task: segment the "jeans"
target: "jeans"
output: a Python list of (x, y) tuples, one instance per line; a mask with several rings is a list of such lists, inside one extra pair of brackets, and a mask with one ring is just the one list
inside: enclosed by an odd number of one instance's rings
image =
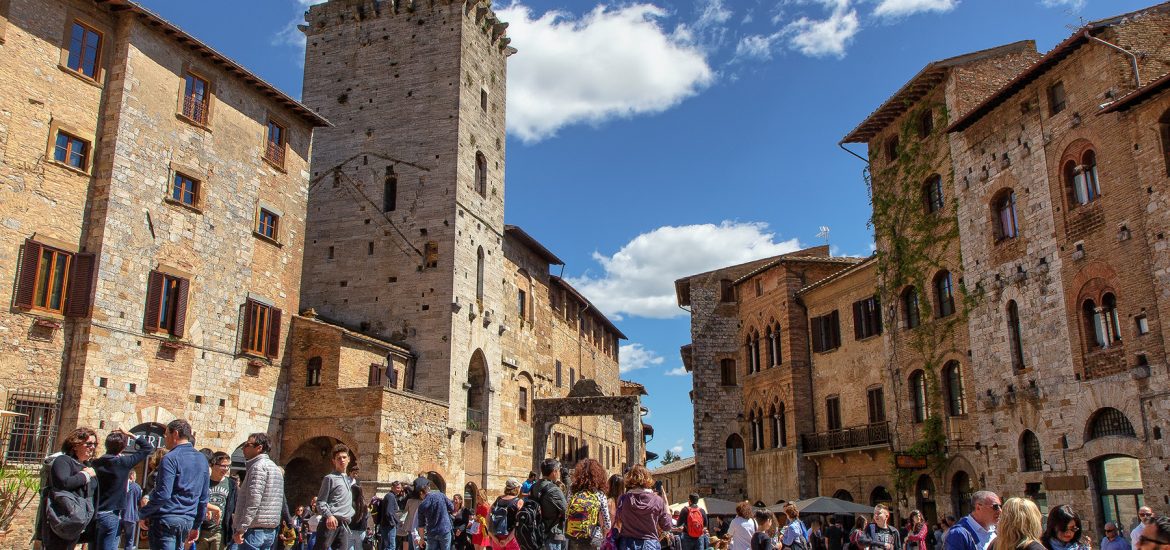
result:
[(546, 541), (544, 546), (545, 550), (566, 550), (567, 546), (567, 540), (550, 540)]
[(628, 537), (623, 537), (619, 539), (618, 550), (661, 550), (660, 540), (656, 539), (640, 539)]
[(681, 537), (681, 542), (682, 550), (705, 550), (709, 545), (707, 535), (705, 534), (697, 538), (694, 538), (684, 533)]
[(236, 546), (236, 550), (270, 550), (274, 544), (276, 539), (276, 528), (253, 528), (246, 531), (243, 537), (243, 543)]
[(381, 529), (379, 550), (397, 550), (395, 546), (398, 540), (397, 535), (397, 528)]
[(123, 521), (121, 523), (121, 531), (125, 536), (125, 548), (130, 549), (137, 549), (137, 540), (139, 529), (137, 522)]
[(350, 543), (349, 550), (363, 550), (363, 543), (367, 535), (366, 530), (351, 529), (350, 534)]
[(120, 530), (121, 520), (119, 512), (103, 511), (96, 515), (96, 522), (97, 533), (95, 541), (95, 550), (117, 550), (120, 536)]
[(184, 516), (162, 516), (152, 519), (149, 523), (148, 536), (151, 550), (184, 550), (184, 544), (193, 525), (193, 518)]
[(426, 536), (426, 550), (450, 550), (451, 547), (452, 535), (451, 531), (446, 533), (438, 534), (433, 534), (428, 533)]

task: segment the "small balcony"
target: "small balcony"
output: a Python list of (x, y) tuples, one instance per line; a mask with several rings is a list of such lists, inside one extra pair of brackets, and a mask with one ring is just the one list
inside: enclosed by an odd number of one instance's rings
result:
[(183, 116), (192, 121), (200, 125), (207, 125), (207, 111), (208, 103), (200, 100), (194, 96), (189, 95), (184, 97), (183, 108)]
[(836, 453), (847, 451), (858, 451), (883, 447), (888, 447), (890, 442), (889, 422), (880, 422), (870, 424), (801, 435), (801, 443), (804, 454), (809, 455)]
[(485, 420), (486, 416), (484, 411), (467, 408), (466, 417), (467, 429), (470, 431), (485, 432)]

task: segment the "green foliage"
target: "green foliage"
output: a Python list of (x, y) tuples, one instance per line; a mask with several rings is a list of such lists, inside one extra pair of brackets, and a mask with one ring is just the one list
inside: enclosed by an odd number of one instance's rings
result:
[(0, 534), (8, 531), (11, 523), (18, 512), (28, 506), (36, 496), (40, 487), (39, 472), (34, 468), (27, 468), (15, 465), (2, 464), (0, 468)]
[(672, 450), (666, 450), (661, 459), (661, 464), (666, 465), (681, 460), (681, 457)]

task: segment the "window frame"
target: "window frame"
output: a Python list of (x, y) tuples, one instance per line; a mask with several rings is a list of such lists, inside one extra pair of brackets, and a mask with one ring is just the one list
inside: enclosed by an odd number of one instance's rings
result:
[(938, 214), (944, 211), (946, 207), (946, 199), (944, 191), (942, 177), (938, 174), (933, 174), (923, 183), (922, 194), (926, 209), (926, 214)]
[(933, 109), (927, 108), (919, 114), (917, 128), (919, 138), (924, 139), (930, 136), (934, 130), (934, 124)]
[(1017, 238), (1019, 234), (1019, 228), (1016, 207), (1015, 193), (1013, 189), (1008, 188), (997, 194), (992, 204), (993, 225), (995, 242), (999, 243)]
[(853, 309), (855, 336), (855, 340), (860, 341), (882, 334), (883, 327), (881, 317), (880, 299), (876, 294), (853, 303)]
[(518, 418), (523, 423), (529, 422), (528, 407), (529, 392), (527, 386), (521, 385), (518, 389)]
[(319, 355), (318, 356), (310, 357), (306, 364), (306, 387), (316, 387), (321, 386), (322, 359)]
[[(903, 289), (900, 298), (903, 310), (903, 326), (905, 330), (911, 330), (921, 325), (921, 298), (917, 287), (913, 285), (909, 285)], [(913, 299), (913, 304), (909, 303), (911, 298)]]
[[(202, 207), (203, 182), (202, 178), (196, 177), (188, 173), (182, 169), (176, 169), (172, 168), (170, 176), (168, 190), (164, 198), (167, 202), (199, 211)], [(176, 199), (175, 197), (180, 177), (192, 183), (191, 197), (191, 201), (187, 202), (184, 198), (180, 198)], [(182, 191), (185, 198), (186, 191)]]
[(271, 359), (277, 357), (279, 352), (280, 326), (282, 314), (281, 309), (267, 302), (248, 297), (243, 306), (243, 318), (240, 351), (241, 355), (260, 356)]
[(1042, 447), (1036, 434), (1032, 431), (1026, 429), (1021, 435), (1019, 445), (1021, 457), (1020, 464), (1020, 470), (1023, 472), (1037, 472), (1043, 470)]
[(910, 391), (911, 409), (911, 419), (913, 423), (918, 424), (925, 422), (929, 415), (929, 405), (927, 398), (926, 376), (924, 371), (919, 369), (910, 374), (908, 387)]
[[(214, 100), (216, 96), (214, 80), (207, 76), (209, 72), (194, 68), (192, 63), (188, 62), (184, 64), (176, 116), (182, 120), (200, 128), (209, 129), (211, 124)], [(201, 116), (195, 116), (195, 108), (197, 104), (193, 99), (189, 102), (188, 98), (196, 97), (188, 92), (191, 78), (202, 82), (204, 86)]]
[[(72, 265), (75, 254), (58, 248), (39, 243), (39, 247), (36, 268), (36, 275), (33, 285), (33, 291), (32, 310), (52, 313), (64, 316), (67, 307), (69, 289), (71, 281)], [(56, 267), (61, 256), (66, 263), (60, 272), (60, 289), (56, 291), (59, 298), (60, 308), (55, 308), (49, 305), (54, 289), (57, 285), (54, 274), (57, 273)], [(52, 255), (52, 262), (47, 270), (48, 282), (44, 282), (43, 278), (45, 274), (42, 268), (46, 254)]]
[(1046, 89), (1046, 97), (1048, 101), (1049, 111), (1049, 116), (1053, 116), (1067, 109), (1068, 105), (1068, 97), (1062, 80), (1058, 80), (1048, 85)]
[(719, 363), (721, 387), (733, 387), (738, 386), (738, 374), (736, 362), (735, 358), (722, 358)]
[[(105, 71), (103, 67), (106, 56), (105, 50), (107, 46), (106, 38), (108, 31), (89, 21), (79, 13), (72, 13), (66, 19), (65, 26), (63, 31), (59, 64), (61, 70), (86, 82), (101, 86), (105, 76)], [(93, 75), (84, 71), (84, 61), (82, 57), (82, 52), (78, 52), (78, 68), (73, 68), (71, 61), (73, 54), (73, 38), (75, 27), (80, 27), (87, 32), (83, 37), (83, 42), (89, 31), (97, 36), (98, 42), (95, 48), (93, 66)]]
[(833, 351), (839, 348), (841, 344), (839, 314), (838, 310), (834, 310), (826, 314), (814, 317), (810, 321), (810, 326), (812, 329), (813, 351), (817, 353), (825, 353)]
[(839, 395), (830, 395), (825, 399), (826, 413), (826, 426), (828, 431), (834, 431), (843, 429), (840, 408), (840, 399)]
[(945, 396), (947, 400), (947, 411), (950, 416), (965, 416), (967, 413), (965, 386), (962, 374), (962, 367), (960, 362), (952, 360), (947, 362), (944, 366), (943, 371), (943, 378), (945, 382)]
[(881, 386), (867, 388), (867, 419), (869, 424), (876, 424), (886, 422), (886, 417), (884, 399), (884, 388)]
[(488, 165), (486, 156), (482, 151), (477, 150), (474, 157), (473, 186), (477, 194), (484, 198), (487, 198), (488, 178)]
[(956, 310), (954, 294), (954, 281), (950, 270), (942, 270), (934, 277), (933, 284), (936, 306), (935, 310), (936, 318), (945, 318), (955, 314)]
[(1012, 359), (1014, 372), (1021, 372), (1027, 369), (1027, 365), (1026, 358), (1024, 352), (1022, 338), (1022, 321), (1020, 316), (1018, 303), (1014, 300), (1009, 300), (1006, 306), (1007, 314), (1009, 343)]
[[(266, 120), (264, 145), (261, 157), (272, 166), (277, 169), (283, 172), (286, 170), (286, 165), (289, 136), (289, 126), (281, 120), (271, 115)], [(272, 141), (274, 127), (280, 129), (279, 137), (277, 142)]]
[(182, 339), (185, 335), (185, 328), (190, 291), (190, 275), (179, 274), (170, 269), (160, 266), (160, 268), (149, 272), (143, 321), (145, 333), (160, 334)]
[(745, 469), (745, 444), (742, 437), (737, 433), (732, 433), (725, 441), (725, 466), (727, 471), (741, 471)]
[[(267, 205), (258, 205), (256, 209), (256, 215), (253, 230), (253, 234), (258, 237), (276, 244), (281, 244), (281, 213), (275, 209)], [(265, 213), (272, 218), (272, 224), (266, 224), (265, 222)], [(267, 226), (271, 228), (271, 235), (266, 234), (264, 230)]]

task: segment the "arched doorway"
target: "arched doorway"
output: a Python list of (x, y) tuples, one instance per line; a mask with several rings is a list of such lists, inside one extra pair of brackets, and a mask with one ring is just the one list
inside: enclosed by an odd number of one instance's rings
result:
[(342, 442), (332, 437), (321, 436), (307, 440), (299, 446), (285, 466), (285, 492), (287, 504), (293, 509), (299, 505), (307, 505), (313, 497), (317, 495), (322, 478), (332, 471), (331, 458), (331, 451), (333, 446)]
[(1131, 520), (1136, 517), (1138, 509), (1144, 505), (1143, 483), (1139, 459), (1123, 455), (1108, 455), (1094, 460), (1090, 465), (1097, 494), (1100, 503), (1098, 516), (1100, 526), (1107, 522), (1115, 522), (1119, 525), (1128, 527)]
[(929, 475), (922, 474), (918, 479), (915, 491), (916, 507), (923, 515), (923, 517), (928, 524), (934, 524), (937, 520), (937, 508), (935, 500), (935, 485)]
[(854, 502), (854, 499), (852, 495), (849, 491), (843, 489), (839, 489), (833, 494), (833, 498), (849, 502)]
[(482, 350), (477, 349), (473, 354), (469, 364), (466, 388), (467, 431), (469, 432), (463, 440), (463, 465), (466, 481), (473, 481), (482, 487), (486, 485), (487, 469), (487, 437), (488, 427), (487, 423), (488, 399), (488, 378), (487, 361)]
[(871, 491), (870, 500), (870, 504), (874, 506), (878, 504), (885, 504), (892, 508), (893, 498), (886, 488), (883, 486), (878, 486)]
[(971, 496), (972, 492), (971, 487), (970, 476), (964, 471), (960, 470), (954, 474), (951, 484), (951, 492), (952, 508), (956, 517), (963, 517), (971, 513)]

